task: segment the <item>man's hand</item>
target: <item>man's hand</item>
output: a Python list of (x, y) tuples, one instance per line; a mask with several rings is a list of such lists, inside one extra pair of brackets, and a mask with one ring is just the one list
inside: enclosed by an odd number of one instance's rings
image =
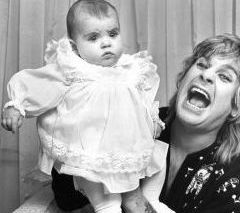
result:
[(176, 213), (168, 207), (168, 206), (161, 202), (158, 203), (157, 210), (153, 208), (153, 207), (150, 203), (143, 195), (141, 189), (139, 189), (139, 188), (135, 190), (130, 192), (124, 193), (122, 195), (122, 207), (124, 211), (124, 213)]
[(20, 126), (21, 126), (23, 121), (23, 117), (18, 110), (13, 107), (7, 107), (2, 113), (2, 119), (1, 124), (3, 128), (9, 131), (12, 131), (12, 133), (16, 133), (16, 132)]
[(146, 200), (142, 194), (141, 190), (139, 188), (135, 190), (130, 192), (124, 193), (122, 195), (122, 206), (124, 210), (125, 213), (157, 213), (152, 207), (148, 201)]

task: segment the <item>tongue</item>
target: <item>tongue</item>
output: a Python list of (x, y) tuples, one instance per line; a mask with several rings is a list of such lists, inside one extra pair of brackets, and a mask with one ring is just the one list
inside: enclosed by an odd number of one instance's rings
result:
[(191, 104), (199, 108), (203, 108), (206, 107), (205, 102), (202, 100), (196, 97), (192, 97), (189, 101)]

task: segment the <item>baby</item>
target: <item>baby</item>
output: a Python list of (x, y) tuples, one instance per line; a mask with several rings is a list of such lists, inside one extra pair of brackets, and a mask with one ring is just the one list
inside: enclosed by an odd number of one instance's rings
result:
[(158, 199), (163, 183), (165, 175), (165, 163), (168, 146), (162, 142), (155, 140), (164, 126), (158, 117), (158, 106), (154, 101), (159, 84), (159, 77), (156, 71), (156, 66), (152, 62), (146, 52), (142, 52), (132, 55), (123, 54), (119, 21), (116, 9), (109, 3), (103, 0), (79, 0), (72, 5), (67, 15), (67, 23), (68, 37), (49, 43), (47, 47), (45, 58), (47, 65), (38, 69), (25, 69), (15, 74), (11, 79), (8, 85), (8, 92), (10, 100), (4, 107), (2, 124), (5, 129), (15, 132), (17, 128), (21, 126), (23, 117), (37, 117), (37, 126), (41, 144), (39, 162), (40, 170), (50, 175), (53, 166), (61, 173), (73, 175), (76, 189), (87, 195), (96, 212), (101, 213), (121, 213), (121, 193), (133, 191), (140, 186), (140, 179), (144, 179), (141, 187), (145, 196), (157, 211), (161, 211)]

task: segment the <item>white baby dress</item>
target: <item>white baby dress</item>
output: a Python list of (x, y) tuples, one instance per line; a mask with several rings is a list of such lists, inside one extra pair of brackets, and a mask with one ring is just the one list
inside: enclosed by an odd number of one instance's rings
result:
[(89, 64), (74, 53), (67, 38), (62, 38), (58, 42), (54, 41), (48, 44), (45, 57), (47, 65), (38, 69), (26, 69), (15, 74), (11, 79), (8, 85), (8, 93), (11, 100), (5, 107), (14, 106), (26, 117), (38, 116), (37, 124), (41, 145), (39, 160), (40, 169), (45, 173), (50, 174), (52, 167), (56, 167), (60, 173), (81, 176), (91, 181), (103, 183), (106, 190), (112, 193), (119, 193), (129, 191), (138, 187), (140, 179), (160, 171), (164, 165), (167, 151), (167, 145), (159, 141), (155, 141), (153, 137), (154, 128), (153, 121), (154, 117), (158, 116), (158, 107), (153, 103), (159, 84), (159, 77), (156, 71), (156, 66), (152, 63), (146, 52), (141, 52), (134, 55), (123, 54), (114, 67), (105, 67)]

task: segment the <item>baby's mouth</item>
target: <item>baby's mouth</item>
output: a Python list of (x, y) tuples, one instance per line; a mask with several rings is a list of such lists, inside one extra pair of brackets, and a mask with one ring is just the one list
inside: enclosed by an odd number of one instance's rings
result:
[(104, 53), (103, 53), (102, 57), (105, 58), (111, 58), (115, 55), (111, 52), (106, 52)]
[(198, 110), (201, 110), (206, 108), (210, 105), (211, 101), (210, 96), (207, 91), (204, 90), (198, 87), (194, 86), (193, 87), (192, 86), (188, 92), (187, 101), (187, 102), (190, 106)]

